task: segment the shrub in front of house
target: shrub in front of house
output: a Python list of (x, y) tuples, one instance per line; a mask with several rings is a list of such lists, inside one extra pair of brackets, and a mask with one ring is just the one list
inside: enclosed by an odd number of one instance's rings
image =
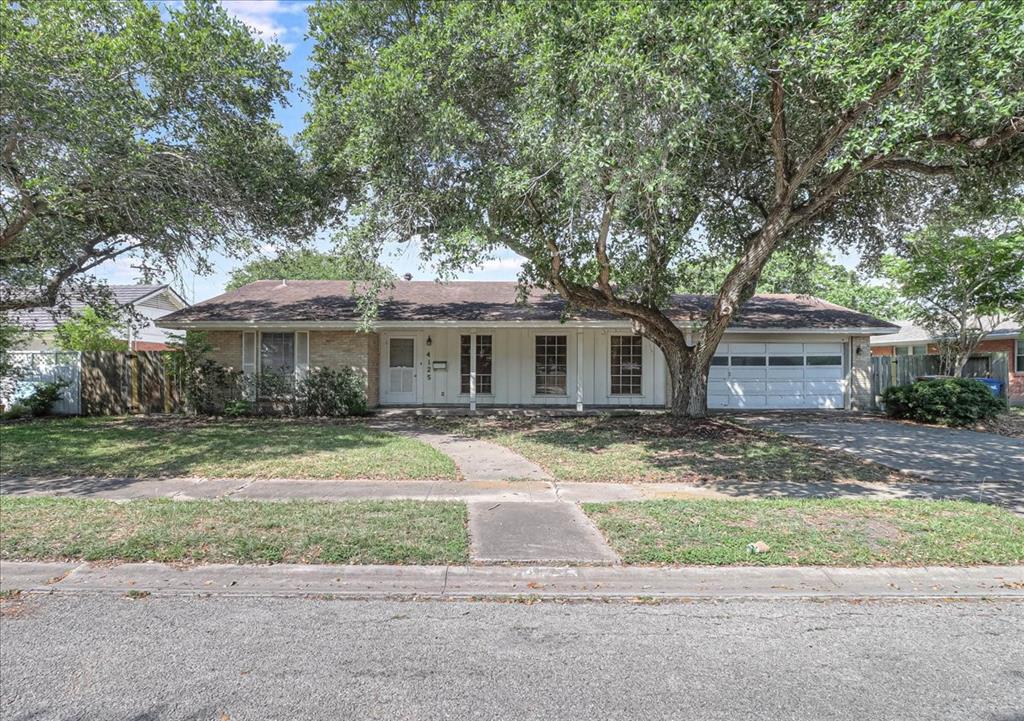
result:
[(927, 423), (961, 426), (972, 425), (978, 421), (993, 417), (1006, 408), (1004, 402), (993, 395), (988, 386), (974, 379), (956, 378), (924, 380), (901, 386), (891, 386), (882, 395), (886, 411), (891, 417)]
[(361, 415), (367, 412), (368, 407), (362, 375), (351, 368), (332, 369), (328, 368), (316, 368), (310, 370), (299, 383), (296, 394), (299, 400), (298, 412), (303, 415), (312, 416), (332, 416)]

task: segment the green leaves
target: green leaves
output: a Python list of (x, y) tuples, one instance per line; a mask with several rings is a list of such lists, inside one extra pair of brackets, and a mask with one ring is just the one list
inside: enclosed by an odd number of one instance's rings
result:
[(83, 295), (92, 291), (81, 275), (104, 261), (128, 254), (151, 274), (165, 274), (187, 263), (202, 269), (212, 248), (235, 253), (282, 231), (302, 232), (308, 194), (296, 155), (273, 121), (274, 105), (284, 102), (291, 80), (281, 66), (285, 50), (257, 39), (214, 0), (188, 0), (181, 5), (159, 6), (140, 0), (69, 0), (62, 2), (2, 0), (0, 26), (4, 39), (0, 60), (0, 85), (5, 88), (0, 113), (0, 255), (6, 287), (21, 289), (0, 299), (0, 308), (58, 304), (72, 289)]

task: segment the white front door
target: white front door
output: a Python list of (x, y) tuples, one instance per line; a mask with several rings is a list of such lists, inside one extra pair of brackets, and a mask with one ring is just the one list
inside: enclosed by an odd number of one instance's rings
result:
[(411, 337), (391, 337), (388, 342), (387, 401), (391, 403), (416, 403), (415, 339)]

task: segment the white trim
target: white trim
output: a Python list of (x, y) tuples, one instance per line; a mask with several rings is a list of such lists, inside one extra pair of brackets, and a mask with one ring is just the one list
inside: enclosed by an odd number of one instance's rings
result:
[(178, 310), (190, 307), (190, 303), (183, 298), (171, 285), (163, 285), (155, 290), (131, 301), (124, 305), (132, 305), (136, 304), (160, 294), (169, 291), (178, 302), (180, 304)]
[[(309, 368), (309, 331), (296, 331), (294, 334), (294, 373), (296, 380), (300, 380), (308, 374)], [(300, 350), (304, 350), (305, 361), (300, 361), (301, 355)]]
[[(476, 382), (476, 367), (477, 361), (476, 357), (477, 341), (477, 333), (469, 333), (470, 341), (469, 376), (469, 402), (470, 410), (475, 411), (477, 403)], [(461, 367), (460, 369), (460, 385), (461, 383)]]
[(584, 343), (583, 330), (581, 329), (576, 332), (576, 354), (577, 358), (576, 383), (576, 411), (583, 411), (584, 391), (583, 387), (584, 365)]

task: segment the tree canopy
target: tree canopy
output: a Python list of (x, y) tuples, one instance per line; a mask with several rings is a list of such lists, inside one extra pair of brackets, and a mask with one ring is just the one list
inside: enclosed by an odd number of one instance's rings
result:
[[(886, 320), (908, 318), (909, 305), (903, 301), (898, 290), (891, 283), (879, 284), (863, 273), (843, 266), (823, 251), (777, 251), (767, 263), (758, 280), (758, 292), (788, 294), (809, 295)], [(680, 291), (712, 295), (718, 291), (732, 267), (734, 261), (728, 257), (710, 256), (687, 267), (683, 272)]]
[(61, 349), (68, 351), (125, 351), (129, 349), (127, 341), (117, 335), (128, 324), (120, 322), (116, 316), (98, 313), (93, 307), (86, 306), (74, 317), (60, 323), (55, 330), (56, 345)]
[(361, 278), (361, 269), (352, 266), (343, 256), (309, 249), (301, 249), (282, 252), (273, 258), (262, 258), (251, 261), (231, 272), (226, 289), (231, 290), (258, 280), (286, 279), (293, 280), (355, 280)]
[[(1024, 120), (1024, 5), (1009, 1), (883, 3), (867, 0), (812, 4), (803, 0), (723, 0), (685, 5), (660, 0), (512, 3), (466, 0), (441, 3), (370, 0), (357, 3), (318, 2), (311, 10), (313, 108), (305, 137), (331, 205), (360, 219), (345, 237), (368, 253), (391, 241), (413, 241), (446, 273), (464, 268), (502, 247), (526, 258), (523, 282), (553, 287), (573, 305), (607, 310), (628, 319), (666, 353), (676, 413), (704, 414), (707, 370), (716, 347), (735, 314), (755, 291), (764, 265), (777, 248), (809, 249), (826, 242), (876, 256), (893, 239), (921, 226), (932, 210), (966, 193), (1019, 193)], [(710, 252), (738, 258), (716, 291), (714, 307), (689, 340), (660, 310), (688, 264)]]
[(1003, 208), (978, 210), (973, 208), (954, 207), (939, 219), (908, 238), (901, 255), (883, 258), (884, 271), (900, 286), (901, 292), (910, 302), (910, 318), (936, 336), (947, 373), (958, 376), (980, 342), (1003, 321), (1024, 322), (1024, 200), (1018, 200)]
[(291, 81), (282, 66), (284, 48), (260, 41), (213, 0), (186, 0), (181, 4), (158, 4), (137, 0), (0, 0), (0, 86), (3, 90), (0, 113), (0, 311), (37, 306), (53, 307), (75, 297), (97, 297), (99, 285), (87, 272), (115, 258), (130, 257), (151, 277), (164, 275), (187, 261), (200, 272), (208, 270), (207, 253), (214, 248), (237, 253), (284, 228), (286, 219), (300, 232), (296, 220), (305, 204), (298, 158), (273, 121), (274, 106), (283, 102)]

